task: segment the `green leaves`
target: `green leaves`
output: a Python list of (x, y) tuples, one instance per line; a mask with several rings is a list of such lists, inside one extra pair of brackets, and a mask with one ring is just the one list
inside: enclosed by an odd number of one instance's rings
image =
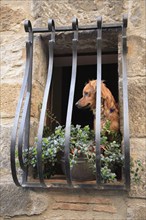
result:
[[(124, 163), (124, 159), (121, 148), (121, 134), (116, 132), (112, 132), (109, 130), (110, 122), (105, 123), (105, 126), (101, 132), (101, 137), (100, 141), (101, 147), (101, 172), (102, 182), (108, 182), (115, 181), (117, 177), (117, 169), (122, 168)], [(95, 142), (94, 131), (93, 132), (87, 124), (83, 129), (80, 125), (75, 125), (77, 126), (71, 125), (70, 148), (70, 163), (71, 169), (77, 162), (78, 158), (82, 157), (86, 158), (90, 168), (95, 175), (96, 172), (96, 146)], [(59, 163), (61, 159), (64, 154), (65, 136), (65, 128), (60, 125), (55, 128), (54, 132), (49, 135), (50, 136), (42, 138), (42, 162), (44, 166), (44, 177), (49, 178), (56, 173), (57, 169), (57, 163)], [(37, 165), (37, 138), (36, 138), (33, 146), (28, 149), (30, 150), (24, 150), (23, 153), (24, 162), (26, 166), (31, 166), (36, 169)], [(143, 168), (142, 169), (142, 164), (140, 160), (136, 160), (136, 167), (134, 164), (135, 162), (132, 162), (131, 167), (131, 172), (133, 176), (132, 178), (137, 182), (140, 180), (139, 172), (141, 172)]]
[(131, 159), (130, 170), (131, 168), (131, 180), (134, 181), (132, 182), (137, 184), (142, 181), (141, 180), (142, 173), (144, 170), (143, 165), (141, 161), (141, 160), (138, 159), (136, 160)]

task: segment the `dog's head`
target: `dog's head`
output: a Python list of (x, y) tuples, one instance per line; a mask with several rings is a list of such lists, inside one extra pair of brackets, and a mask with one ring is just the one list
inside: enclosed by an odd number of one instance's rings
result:
[(95, 99), (96, 101), (96, 80), (91, 80), (93, 81), (89, 81), (89, 83), (85, 85), (85, 87), (83, 89), (83, 97), (77, 101), (76, 106), (79, 108), (85, 109), (87, 108), (94, 109), (96, 104)]
[[(83, 97), (77, 101), (76, 106), (83, 109), (90, 108), (92, 110), (94, 110), (96, 107), (96, 80), (91, 80), (93, 81), (89, 81), (89, 83), (87, 83), (83, 89)], [(115, 102), (114, 98), (111, 93), (110, 91), (102, 81), (101, 83), (101, 96), (104, 101), (106, 110), (107, 109), (110, 109), (114, 107), (115, 109)]]

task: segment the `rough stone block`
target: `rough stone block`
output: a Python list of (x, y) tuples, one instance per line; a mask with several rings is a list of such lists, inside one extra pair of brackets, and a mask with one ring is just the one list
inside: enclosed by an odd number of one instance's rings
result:
[(55, 199), (55, 200), (57, 203), (60, 202), (75, 203), (93, 204), (110, 204), (111, 202), (111, 200), (107, 198), (101, 197), (92, 197), (92, 199), (89, 197), (85, 195), (84, 196), (82, 195), (83, 196), (77, 195), (73, 195), (69, 196), (67, 195), (63, 195), (61, 196), (57, 196)]
[(10, 147), (11, 131), (12, 127), (9, 123), (9, 125), (3, 126), (2, 125), (0, 126), (1, 134), (0, 144), (1, 148), (0, 166), (1, 169), (0, 170), (1, 181), (0, 182), (4, 182), (8, 181), (7, 182), (11, 181), (12, 183), (12, 180), (10, 168)]
[(132, 36), (128, 36), (128, 46), (127, 63), (128, 77), (139, 76), (145, 76), (145, 67), (144, 69), (145, 63), (145, 39), (139, 36), (134, 36), (134, 35)]
[(18, 101), (20, 90), (20, 85), (21, 87), (20, 83), (14, 83), (16, 84), (11, 83), (3, 82), (5, 83), (1, 83), (1, 117), (4, 118), (13, 118), (15, 114), (16, 108), (17, 103)]
[[(12, 118), (15, 116), (16, 108), (17, 104), (19, 99), (20, 91), (22, 84), (18, 82), (14, 83), (15, 84), (8, 82), (4, 82), (2, 83), (1, 84), (1, 114), (2, 118)], [(35, 118), (38, 118), (40, 113), (40, 111), (39, 107), (42, 102), (42, 98), (43, 94), (42, 88), (39, 84), (34, 82), (34, 83), (32, 86), (32, 90), (31, 109), (31, 116)]]
[(58, 203), (60, 204), (56, 204), (53, 206), (53, 210), (66, 210), (81, 211), (87, 211), (88, 209), (88, 205), (86, 204), (76, 204), (62, 203)]
[[(128, 78), (128, 97), (129, 115), (130, 133), (131, 137), (145, 137), (146, 135), (146, 127), (145, 123), (146, 113), (145, 108), (146, 110), (146, 104), (145, 93), (146, 89), (145, 80), (146, 80), (145, 77), (131, 77), (133, 78)], [(120, 96), (119, 94), (120, 100), (120, 108), (121, 126), (121, 131), (123, 131), (123, 105), (122, 101), (123, 97), (122, 92), (122, 87), (121, 85), (122, 81), (121, 80), (119, 84), (120, 92)]]
[(46, 83), (46, 80), (48, 71), (47, 66), (48, 68), (48, 42), (47, 40), (47, 45), (45, 45), (43, 40), (40, 35), (39, 36), (35, 36), (34, 41), (33, 59), (33, 80), (39, 83), (40, 87), (41, 86), (43, 90)]
[(24, 215), (28, 216), (32, 215), (36, 215), (40, 214), (46, 210), (48, 206), (48, 200), (45, 194), (40, 192), (34, 192), (27, 189), (20, 188), (15, 186), (12, 184), (4, 184), (2, 185), (1, 186), (0, 192), (1, 194), (1, 216), (13, 216)]
[(145, 220), (146, 218), (146, 211), (145, 213), (146, 205), (145, 200), (139, 199), (134, 199), (136, 200), (130, 199), (129, 198), (127, 205), (127, 220)]
[[(145, 159), (146, 153), (146, 143), (145, 138), (131, 138), (130, 141), (130, 151), (131, 157), (133, 161), (134, 163), (134, 167), (132, 167), (132, 170), (136, 170), (137, 168), (139, 169), (138, 176), (139, 178), (140, 176), (140, 182), (139, 180), (136, 184), (135, 181), (133, 179), (133, 175), (131, 172), (131, 187), (130, 194), (131, 196), (136, 198), (137, 197), (146, 198), (146, 183), (145, 179), (146, 175), (146, 163)], [(137, 161), (138, 159), (141, 163), (142, 167), (137, 166), (137, 162), (136, 164), (134, 161)]]
[(93, 211), (98, 212), (111, 213), (116, 213), (117, 211), (115, 207), (108, 205), (109, 206), (103, 205), (97, 205), (95, 206), (94, 204)]
[(146, 92), (145, 78), (143, 78), (137, 77), (139, 78), (129, 79), (128, 87), (129, 95), (129, 107), (130, 125), (130, 132), (131, 136), (136, 137), (144, 137), (146, 134), (146, 124), (145, 126), (146, 110), (145, 112), (146, 107), (145, 90)]
[(15, 80), (21, 80), (24, 74), (25, 62), (25, 36), (23, 36), (16, 34), (15, 37), (11, 34), (7, 34), (9, 35), (3, 35), (1, 38), (1, 62), (0, 60), (1, 66), (1, 79), (4, 80), (10, 81)]
[(12, 6), (11, 8), (7, 5), (2, 5), (1, 10), (1, 18), (3, 22), (1, 23), (2, 25), (1, 24), (1, 29), (0, 31), (8, 31), (12, 30), (16, 32), (20, 29), (21, 23), (26, 17), (26, 16), (23, 10), (19, 8), (20, 9), (14, 10), (13, 11)]
[[(12, 131), (14, 120), (3, 120), (3, 123), (1, 123), (0, 128), (1, 132), (1, 136), (0, 143), (1, 149), (0, 166), (0, 182), (2, 183), (9, 182), (13, 182), (11, 173), (10, 162), (10, 146)], [(37, 131), (38, 125), (37, 121), (33, 119), (31, 119), (30, 128), (30, 145), (33, 145), (34, 141), (34, 139), (37, 135)], [(18, 166), (16, 161), (16, 167), (19, 172), (20, 172)], [(18, 150), (16, 144), (16, 151)], [(17, 157), (16, 160), (17, 162)]]

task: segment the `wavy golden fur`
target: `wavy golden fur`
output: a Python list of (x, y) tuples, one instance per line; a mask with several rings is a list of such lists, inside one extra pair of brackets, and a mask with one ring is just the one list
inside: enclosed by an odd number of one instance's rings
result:
[[(102, 81), (101, 84), (101, 123), (101, 127), (103, 127), (103, 126), (108, 119), (110, 122), (110, 130), (114, 131), (118, 131), (119, 129), (119, 112), (114, 98), (111, 92)], [(93, 81), (89, 81), (89, 83), (85, 85), (85, 86), (83, 89), (83, 97), (77, 101), (76, 106), (79, 108), (90, 108), (93, 112), (94, 116), (95, 115), (96, 109), (96, 80), (91, 80)], [(95, 126), (95, 118), (94, 120), (94, 128)]]

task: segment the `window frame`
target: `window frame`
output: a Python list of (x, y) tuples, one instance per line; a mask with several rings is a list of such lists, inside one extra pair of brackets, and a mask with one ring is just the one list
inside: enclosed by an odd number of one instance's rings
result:
[[(48, 99), (53, 71), (54, 52), (55, 36), (55, 32), (66, 31), (73, 31), (74, 35), (73, 41), (72, 62), (72, 75), (68, 106), (66, 123), (65, 132), (65, 162), (66, 176), (67, 184), (51, 184), (51, 187), (56, 187), (56, 186), (69, 188), (76, 187), (86, 187), (100, 189), (113, 189), (130, 190), (130, 171), (129, 130), (128, 107), (127, 73), (126, 59), (127, 49), (127, 40), (126, 35), (127, 21), (127, 17), (125, 14), (123, 17), (123, 23), (115, 24), (107, 24), (102, 25), (102, 18), (98, 17), (96, 26), (78, 27), (78, 20), (74, 17), (72, 24), (72, 28), (68, 27), (60, 28), (55, 28), (54, 20), (49, 20), (47, 29), (41, 28), (32, 28), (30, 21), (26, 20), (24, 25), (26, 33), (28, 31), (28, 40), (26, 43), (26, 69), (24, 78), (17, 107), (13, 130), (12, 132), (11, 147), (11, 164), (12, 176), (14, 181), (17, 186), (28, 187), (39, 187), (48, 188), (44, 180), (43, 174), (42, 161), (41, 153), (42, 153), (41, 145), (42, 141), (43, 130)], [(74, 93), (75, 88), (77, 64), (77, 53), (78, 31), (81, 30), (97, 30), (97, 76), (96, 111), (96, 130), (95, 134), (96, 150), (96, 175), (97, 173), (96, 183), (94, 186), (89, 184), (80, 184), (76, 186), (72, 184), (70, 169), (69, 157), (70, 130), (72, 113)], [(123, 88), (123, 117), (124, 131), (123, 135), (124, 143), (124, 153), (125, 161), (124, 167), (125, 183), (122, 185), (111, 185), (101, 184), (101, 177), (100, 170), (101, 172), (100, 161), (100, 110), (101, 102), (100, 104), (101, 96), (101, 67), (102, 63), (101, 59), (102, 49), (101, 51), (102, 35), (102, 29), (110, 29), (113, 28), (117, 28), (121, 30), (122, 36), (122, 50), (121, 54), (122, 62)], [(31, 99), (32, 81), (32, 73), (33, 51), (33, 39), (35, 33), (45, 33), (50, 31), (51, 35), (51, 39), (49, 41), (49, 56), (48, 77), (46, 83), (42, 108), (40, 118), (38, 133), (37, 160), (37, 165), (39, 177), (39, 183), (29, 183), (27, 178), (28, 174), (28, 169), (24, 165), (22, 153), (23, 149), (28, 149), (29, 147), (30, 118)], [(16, 145), (18, 148), (18, 157), (19, 161), (23, 174), (22, 182), (18, 179), (17, 173), (15, 157)], [(21, 113), (22, 109), (22, 115), (21, 122), (19, 127), (19, 120)], [(17, 132), (18, 134), (18, 144), (17, 141)]]

